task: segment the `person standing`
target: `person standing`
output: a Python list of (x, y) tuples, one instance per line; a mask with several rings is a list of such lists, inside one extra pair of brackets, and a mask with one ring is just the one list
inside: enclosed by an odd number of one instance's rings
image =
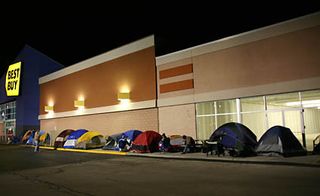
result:
[(34, 147), (34, 152), (39, 152), (39, 148), (40, 136), (40, 131), (38, 130), (36, 130), (34, 136), (34, 143), (35, 149)]

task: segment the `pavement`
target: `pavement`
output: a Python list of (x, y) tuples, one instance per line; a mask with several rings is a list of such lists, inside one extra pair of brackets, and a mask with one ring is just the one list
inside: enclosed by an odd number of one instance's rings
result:
[(53, 150), (74, 152), (83, 153), (109, 154), (113, 155), (130, 156), (152, 158), (172, 159), (187, 160), (207, 161), (218, 162), (228, 162), (248, 164), (261, 164), (284, 165), (292, 166), (315, 167), (320, 167), (320, 155), (312, 155), (310, 152), (308, 155), (304, 156), (285, 157), (279, 156), (264, 156), (242, 157), (222, 156), (212, 155), (200, 152), (181, 154), (181, 152), (172, 153), (170, 152), (161, 152), (145, 153), (123, 152), (114, 151), (98, 149), (85, 150), (77, 149), (71, 149), (59, 148), (55, 149), (52, 147), (48, 147), (40, 146), (41, 149)]

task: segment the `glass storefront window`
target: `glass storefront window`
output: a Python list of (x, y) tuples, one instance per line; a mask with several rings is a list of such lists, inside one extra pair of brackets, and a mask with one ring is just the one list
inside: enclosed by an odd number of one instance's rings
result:
[(235, 113), (237, 112), (236, 105), (236, 99), (231, 99), (233, 100), (226, 100), (216, 101), (216, 106), (217, 112), (218, 114), (229, 113)]
[(214, 130), (215, 130), (220, 126), (227, 122), (236, 122), (237, 120), (236, 109), (236, 100), (234, 99), (232, 100), (223, 100), (214, 102), (208, 102), (200, 103), (196, 104), (197, 124), (197, 139), (205, 140), (209, 138)]
[(264, 101), (263, 96), (261, 96), (259, 97), (242, 98), (241, 99), (241, 112), (249, 112), (260, 111), (264, 111), (265, 107), (264, 106)]
[(214, 102), (206, 102), (202, 103), (196, 104), (197, 124), (197, 139), (205, 140), (208, 139), (215, 128), (215, 111)]
[(274, 95), (270, 95), (266, 96), (267, 106), (267, 110), (282, 109), (297, 108), (301, 108), (299, 93), (297, 92), (293, 93), (290, 93)]
[(0, 105), (0, 115), (1, 121), (2, 121), (4, 126), (3, 129), (0, 134), (0, 140), (2, 141), (6, 141), (8, 136), (9, 137), (10, 137), (15, 135), (16, 127), (16, 102), (14, 101), (12, 102), (11, 102), (3, 104)]
[(320, 90), (316, 90), (314, 91), (310, 91), (302, 92), (301, 95), (302, 99), (302, 103), (305, 109), (304, 110), (304, 119), (305, 131), (307, 147), (308, 150), (313, 150), (313, 141), (320, 133)]
[(237, 115), (235, 114), (229, 114), (227, 115), (218, 115), (217, 118), (217, 127), (219, 127), (224, 124), (226, 123), (233, 122), (237, 122)]
[(215, 124), (215, 117), (209, 116), (202, 116), (197, 118), (197, 139), (201, 140), (205, 140), (210, 138), (211, 135), (215, 129), (216, 125)]
[(208, 139), (214, 130), (225, 123), (232, 122), (236, 122), (240, 119), (242, 123), (255, 133), (258, 140), (270, 127), (278, 125), (288, 127), (303, 145), (302, 133), (305, 132), (307, 150), (312, 151), (313, 149), (313, 141), (320, 133), (320, 90), (314, 90), (312, 91), (299, 92), (271, 95), (254, 97), (244, 98), (240, 98), (240, 111), (237, 111), (237, 104), (236, 99), (215, 101), (197, 104), (197, 133), (198, 139)]
[(214, 102), (203, 102), (205, 103), (200, 103), (196, 105), (196, 109), (197, 115), (213, 115), (215, 113), (214, 110)]
[(264, 133), (267, 129), (266, 120), (266, 116), (265, 112), (255, 112), (253, 113), (246, 113), (242, 114), (242, 124), (243, 124), (249, 128), (257, 137), (257, 140), (261, 139), (260, 138)]

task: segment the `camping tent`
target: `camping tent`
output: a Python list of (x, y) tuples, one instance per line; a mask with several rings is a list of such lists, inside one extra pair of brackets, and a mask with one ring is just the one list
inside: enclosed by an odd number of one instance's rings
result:
[(82, 149), (97, 148), (102, 147), (105, 145), (106, 141), (100, 133), (96, 131), (89, 131), (85, 133), (79, 138), (78, 139), (75, 148), (84, 148)]
[(267, 130), (261, 137), (258, 143), (256, 150), (257, 153), (263, 155), (282, 155), (285, 157), (289, 156), (293, 156), (306, 155), (306, 151), (302, 146), (298, 140), (294, 135), (289, 128), (281, 126), (274, 126)]
[(32, 135), (33, 131), (31, 130), (30, 130), (26, 131), (26, 132), (23, 136), (21, 140), (22, 143), (26, 143), (31, 135)]
[(228, 150), (230, 155), (233, 156), (250, 156), (255, 155), (255, 148), (257, 144), (257, 140), (255, 135), (249, 128), (242, 124), (234, 122), (230, 122), (223, 125), (213, 132), (209, 140), (210, 142), (219, 141), (222, 146), (227, 150)]
[(313, 150), (312, 154), (320, 154), (320, 135), (318, 135), (313, 141)]
[(136, 138), (132, 143), (131, 150), (131, 151), (136, 152), (143, 152), (141, 153), (148, 152), (153, 152), (158, 150), (158, 144), (161, 139), (162, 138), (160, 134), (154, 131), (147, 131), (143, 132), (139, 135)]
[(80, 138), (84, 133), (88, 132), (87, 130), (83, 129), (79, 129), (73, 132), (68, 136), (66, 141), (63, 147), (66, 148), (75, 148), (75, 147), (77, 143), (78, 138)]
[(46, 132), (42, 130), (40, 132), (39, 145), (43, 145), (46, 146), (50, 145), (50, 137), (49, 133)]
[(32, 130), (31, 133), (26, 142), (26, 144), (31, 145), (35, 144), (33, 142), (33, 140), (34, 136), (35, 132), (36, 131)]
[(119, 139), (121, 138), (122, 134), (123, 133), (118, 133), (107, 137), (105, 147), (104, 145), (103, 150), (118, 150), (118, 147), (117, 147)]
[[(182, 151), (184, 147), (185, 143), (185, 140), (184, 140), (182, 135), (171, 135), (170, 137), (169, 135), (170, 141), (170, 151)], [(191, 136), (186, 136), (186, 137), (191, 139), (189, 140), (193, 142), (191, 143), (195, 143), (193, 138)]]
[(75, 131), (71, 129), (67, 129), (63, 131), (56, 137), (54, 144), (54, 147), (57, 148), (62, 148), (67, 139), (68, 136), (73, 132)]
[(126, 138), (130, 140), (129, 141), (130, 143), (135, 140), (136, 137), (142, 133), (142, 131), (138, 130), (129, 130), (123, 133)]

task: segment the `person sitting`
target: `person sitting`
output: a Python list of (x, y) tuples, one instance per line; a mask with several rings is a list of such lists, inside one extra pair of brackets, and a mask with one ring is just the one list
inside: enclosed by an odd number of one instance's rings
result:
[(129, 142), (128, 142), (126, 137), (124, 136), (126, 135), (122, 135), (120, 139), (119, 138), (118, 147), (120, 152), (123, 151), (127, 151), (129, 147)]
[(170, 138), (168, 138), (165, 134), (164, 132), (162, 135), (162, 138), (160, 142), (159, 143), (159, 150), (162, 152), (168, 152), (170, 149)]
[(192, 139), (193, 138), (188, 136), (188, 138), (186, 135), (182, 135), (184, 136), (182, 137), (184, 141), (184, 148), (182, 154), (184, 154), (188, 152), (193, 152), (193, 151), (195, 147), (195, 141)]

